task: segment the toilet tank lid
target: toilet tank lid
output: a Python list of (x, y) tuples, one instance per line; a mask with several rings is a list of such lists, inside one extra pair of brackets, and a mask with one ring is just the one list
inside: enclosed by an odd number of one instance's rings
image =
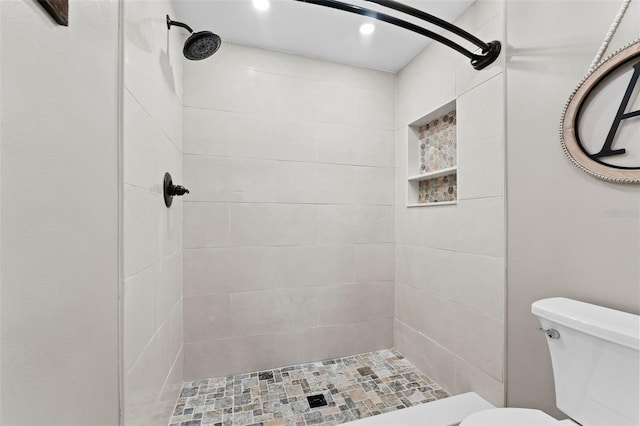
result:
[(640, 351), (640, 316), (566, 298), (557, 297), (539, 300), (533, 303), (531, 310), (534, 315), (593, 336)]

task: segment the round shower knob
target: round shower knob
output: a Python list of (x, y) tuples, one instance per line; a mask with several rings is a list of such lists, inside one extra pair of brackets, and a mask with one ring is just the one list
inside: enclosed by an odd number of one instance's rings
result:
[(173, 184), (171, 175), (167, 172), (164, 176), (163, 189), (165, 205), (170, 208), (174, 196), (181, 196), (190, 192), (190, 191), (181, 185), (175, 185)]

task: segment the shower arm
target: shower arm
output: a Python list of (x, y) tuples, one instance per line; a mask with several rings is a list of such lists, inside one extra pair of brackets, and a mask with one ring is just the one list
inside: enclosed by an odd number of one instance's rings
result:
[(171, 20), (169, 15), (166, 15), (167, 30), (168, 29), (170, 29), (172, 25), (173, 26), (177, 26), (183, 28), (187, 30), (192, 34), (193, 32), (192, 28), (186, 24), (185, 24), (181, 22)]
[(426, 21), (453, 33), (472, 43), (481, 49), (481, 53), (473, 53), (451, 40), (441, 35), (401, 19), (383, 13), (334, 0), (294, 0), (327, 7), (365, 16), (392, 24), (430, 38), (455, 50), (470, 59), (474, 69), (481, 70), (495, 61), (500, 54), (501, 46), (500, 41), (493, 41), (486, 43), (462, 29), (448, 22), (422, 11), (392, 0), (364, 0), (396, 10)]

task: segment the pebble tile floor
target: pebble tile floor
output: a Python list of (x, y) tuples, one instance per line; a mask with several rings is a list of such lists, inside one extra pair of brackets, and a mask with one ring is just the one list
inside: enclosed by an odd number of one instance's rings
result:
[[(270, 370), (189, 382), (184, 384), (169, 426), (197, 426), (212, 425), (231, 426), (260, 425), (264, 426), (289, 425), (301, 426), (310, 425), (335, 425), (448, 397), (448, 393), (422, 373), (399, 353), (392, 349), (324, 361), (297, 365)], [(327, 405), (311, 409), (307, 396), (324, 395)]]

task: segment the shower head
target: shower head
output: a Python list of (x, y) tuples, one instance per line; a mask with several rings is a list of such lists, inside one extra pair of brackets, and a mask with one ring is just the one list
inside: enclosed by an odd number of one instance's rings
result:
[(217, 35), (209, 31), (202, 31), (194, 33), (191, 27), (183, 23), (171, 20), (168, 14), (166, 17), (167, 24), (167, 28), (170, 29), (172, 25), (178, 26), (184, 28), (190, 32), (191, 34), (185, 42), (183, 53), (185, 57), (190, 60), (203, 60), (213, 55), (219, 48), (221, 44), (221, 38)]
[(219, 48), (221, 44), (221, 40), (219, 36), (209, 31), (200, 31), (202, 32), (193, 33), (186, 41), (183, 49), (183, 53), (186, 58), (192, 60), (202, 60), (207, 58), (214, 54)]

